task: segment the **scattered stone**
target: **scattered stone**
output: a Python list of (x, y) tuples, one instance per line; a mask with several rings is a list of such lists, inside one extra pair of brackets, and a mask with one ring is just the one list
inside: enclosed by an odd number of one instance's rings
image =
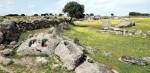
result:
[(59, 64), (53, 64), (52, 67), (52, 69), (56, 69), (61, 67), (61, 65)]
[(9, 56), (13, 54), (13, 50), (11, 49), (6, 49), (2, 51), (2, 55), (7, 56)]
[(10, 45), (16, 45), (18, 43), (16, 41), (12, 41), (11, 43), (10, 41)]
[(51, 27), (48, 32), (48, 33), (52, 33), (54, 31), (54, 27)]
[(144, 66), (148, 64), (146, 61), (141, 58), (139, 58), (131, 56), (121, 56), (123, 57), (119, 58), (120, 61), (125, 63), (130, 64), (140, 65)]
[(150, 64), (150, 57), (143, 57), (142, 59), (146, 61), (146, 62)]
[(89, 46), (87, 46), (86, 49), (88, 52), (89, 53), (96, 53), (97, 51), (97, 49)]
[(97, 63), (99, 62), (91, 62), (93, 63), (86, 61), (85, 62), (78, 66), (75, 70), (76, 73), (114, 73), (114, 72), (110, 70), (112, 69), (110, 69), (103, 64)]
[(122, 19), (120, 23), (121, 24), (119, 24), (115, 27), (119, 28), (123, 28), (135, 26), (135, 22), (131, 21), (127, 19)]
[(5, 49), (5, 45), (1, 44), (0, 45), (0, 50), (4, 50)]
[(61, 58), (59, 59), (63, 62), (63, 66), (67, 68), (69, 70), (73, 70), (79, 65), (83, 58), (83, 52), (80, 47), (72, 42), (73, 41), (63, 40), (65, 41), (61, 41), (58, 46), (57, 46), (55, 50), (55, 54), (59, 57)]
[(146, 33), (149, 37), (150, 35), (150, 31), (147, 31)]

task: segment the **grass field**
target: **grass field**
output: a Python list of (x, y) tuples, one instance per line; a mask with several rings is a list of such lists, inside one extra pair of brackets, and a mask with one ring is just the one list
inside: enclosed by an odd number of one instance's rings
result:
[[(78, 26), (72, 26), (70, 30), (65, 30), (63, 34), (63, 35), (67, 36), (71, 38), (78, 38), (83, 46), (91, 46), (97, 49), (97, 52), (93, 53), (87, 53), (87, 55), (88, 55), (98, 62), (106, 64), (109, 67), (115, 69), (120, 73), (150, 73), (150, 65), (144, 67), (142, 66), (135, 65), (125, 64), (119, 61), (118, 58), (124, 55), (140, 57), (150, 56), (150, 38), (135, 37), (123, 36), (119, 35), (115, 35), (107, 33), (100, 32), (99, 30), (101, 23), (102, 22), (98, 21), (92, 20), (94, 21), (84, 21), (76, 22), (74, 23)], [(37, 73), (72, 73), (74, 72), (69, 72), (62, 68), (56, 69), (51, 69), (52, 65), (56, 62), (53, 59), (49, 58), (49, 62), (48, 64), (37, 69)], [(130, 29), (134, 28), (143, 30), (144, 31), (150, 31), (150, 18), (129, 18), (132, 20), (136, 22), (136, 26), (129, 28)], [(43, 32), (47, 32), (49, 28), (45, 29), (40, 29), (31, 31), (27, 31), (23, 32), (20, 38), (19, 42), (26, 40), (29, 34), (33, 34)], [(9, 68), (13, 69), (17, 73), (25, 72), (26, 73), (31, 73), (31, 71), (30, 71), (25, 67), (13, 65), (9, 66)], [(114, 26), (115, 25), (119, 22), (118, 20), (110, 19)], [(103, 52), (107, 51), (111, 53), (111, 55), (110, 56), (106, 56)], [(2, 71), (0, 71), (0, 73), (5, 73)]]
[[(91, 46), (96, 48), (97, 50), (97, 52), (95, 53), (89, 53), (89, 55), (97, 61), (105, 64), (110, 67), (115, 69), (121, 73), (150, 73), (150, 65), (145, 67), (141, 66), (126, 64), (123, 63), (118, 60), (118, 58), (124, 55), (133, 56), (139, 57), (150, 56), (150, 38), (131, 37), (130, 37), (118, 35), (112, 35), (107, 33), (103, 33), (97, 30), (100, 30), (96, 28), (99, 28), (101, 24), (99, 21), (82, 21), (80, 22), (76, 22), (75, 24), (79, 26), (72, 27), (72, 29), (68, 31), (68, 30), (64, 32), (64, 35), (68, 36), (71, 38), (78, 38), (83, 45), (86, 46)], [(150, 18), (130, 18), (130, 19), (135, 21), (136, 22), (136, 26), (134, 27), (132, 27), (129, 29), (133, 28), (140, 29), (144, 31), (150, 31)], [(107, 56), (107, 58), (104, 54), (104, 51), (108, 51), (111, 52), (111, 56)], [(114, 22), (111, 23), (117, 23), (117, 20), (110, 20)], [(97, 27), (95, 28), (89, 28), (91, 27)]]

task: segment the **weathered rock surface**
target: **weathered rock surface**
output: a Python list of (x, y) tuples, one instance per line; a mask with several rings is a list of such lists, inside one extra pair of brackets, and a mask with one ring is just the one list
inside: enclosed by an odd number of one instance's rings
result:
[[(18, 49), (17, 50), (17, 54), (21, 56), (30, 55), (37, 55), (35, 56), (43, 55), (41, 56), (46, 55), (51, 56), (56, 55), (58, 60), (60, 60), (60, 62), (52, 67), (55, 68), (60, 67), (60, 66), (65, 68), (70, 71), (74, 71), (74, 69), (76, 73), (84, 73), (82, 72), (89, 73), (114, 73), (104, 65), (93, 61), (88, 59), (89, 60), (86, 60), (87, 58), (83, 52), (84, 48), (80, 45), (79, 40), (73, 40), (69, 39), (66, 37), (57, 37), (53, 38), (51, 34), (43, 33), (38, 33), (40, 34), (32, 35), (34, 36), (28, 39), (20, 45)], [(25, 57), (27, 58), (23, 58), (20, 60), (13, 60), (15, 64), (24, 65), (38, 66), (42, 64), (46, 64), (48, 61), (44, 58), (39, 57), (33, 58)], [(40, 63), (39, 64), (39, 65), (36, 64)]]
[(150, 64), (150, 57), (143, 57), (142, 59), (146, 61), (146, 62)]
[(60, 57), (60, 59), (63, 63), (64, 67), (65, 67), (69, 70), (73, 70), (74, 69), (79, 65), (83, 58), (83, 54), (84, 56), (83, 52), (80, 47), (72, 42), (73, 41), (63, 40), (65, 41), (61, 41), (58, 46), (57, 46), (55, 50), (55, 54), (59, 57)]
[(119, 58), (120, 61), (128, 64), (133, 64), (140, 65), (144, 66), (148, 64), (146, 61), (141, 58), (139, 58), (131, 56), (121, 56), (123, 57)]
[[(10, 43), (12, 41), (17, 41), (20, 35), (19, 30), (18, 32), (18, 28), (16, 22), (12, 21), (2, 21), (4, 22), (0, 23), (1, 27), (0, 25), (0, 31), (2, 32), (1, 35), (1, 42), (0, 43), (5, 42), (3, 43), (7, 42), (5, 43)], [(2, 34), (3, 34), (3, 35), (2, 36)]]
[(88, 60), (86, 61), (77, 67), (75, 70), (76, 73), (115, 73), (110, 70), (112, 69), (110, 69), (103, 64), (101, 64), (97, 62), (89, 62)]
[(23, 43), (20, 45), (17, 51), (18, 56), (19, 55), (23, 55), (21, 56), (26, 55), (51, 55), (54, 51), (54, 50), (59, 42), (59, 41), (60, 40), (51, 38), (51, 36), (52, 35), (48, 34), (41, 33), (39, 34), (38, 35), (28, 39)]
[(119, 28), (122, 28), (135, 26), (135, 22), (125, 19), (122, 19), (120, 23), (121, 24), (119, 24), (115, 27)]
[(19, 21), (17, 22), (13, 21), (5, 20), (4, 21), (0, 23), (0, 44), (4, 43), (8, 44), (13, 41), (18, 41), (18, 40), (20, 36), (20, 32), (27, 30), (31, 30), (43, 28), (48, 28), (55, 25), (59, 25), (59, 24), (63, 23), (63, 20), (57, 19), (40, 19), (40, 20), (26, 21), (28, 22), (23, 21)]
[(2, 43), (4, 39), (4, 36), (2, 32), (0, 32), (0, 43)]
[(13, 54), (13, 50), (11, 49), (6, 49), (2, 51), (2, 55), (4, 56), (8, 56)]

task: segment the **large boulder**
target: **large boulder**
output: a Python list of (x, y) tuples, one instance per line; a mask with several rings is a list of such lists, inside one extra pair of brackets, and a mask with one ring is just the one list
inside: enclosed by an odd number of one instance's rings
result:
[(63, 66), (67, 68), (69, 70), (74, 70), (80, 63), (80, 61), (81, 63), (84, 57), (84, 54), (80, 46), (76, 45), (73, 41), (63, 40), (65, 41), (61, 41), (57, 47), (56, 46), (55, 53), (60, 59), (63, 63)]
[(135, 26), (135, 22), (131, 21), (127, 19), (122, 19), (120, 23), (115, 27), (119, 28), (123, 28)]
[(23, 55), (21, 56), (26, 55), (49, 55), (53, 54), (54, 50), (59, 42), (59, 39), (50, 38), (52, 37), (50, 36), (52, 35), (48, 34), (41, 33), (39, 34), (38, 35), (28, 39), (20, 45), (17, 51), (18, 56), (19, 55)]
[[(1, 24), (0, 29), (0, 30), (2, 33), (1, 32), (1, 37), (3, 40), (3, 42), (10, 43), (12, 41), (17, 41), (20, 35), (19, 30), (18, 32), (18, 28), (16, 22), (12, 21), (2, 21), (4, 22), (0, 23)], [(3, 35), (3, 39), (2, 37)], [(1, 43), (2, 43), (2, 42), (1, 41)]]
[(89, 61), (88, 60), (86, 61), (77, 67), (75, 70), (76, 73), (114, 73), (114, 72), (103, 64), (97, 63), (99, 62)]

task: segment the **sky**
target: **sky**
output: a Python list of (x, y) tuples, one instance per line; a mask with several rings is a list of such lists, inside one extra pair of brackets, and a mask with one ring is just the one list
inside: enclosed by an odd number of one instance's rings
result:
[(150, 13), (150, 0), (0, 0), (0, 15), (4, 15), (12, 13), (15, 14), (23, 14), (21, 13), (28, 15), (32, 15), (36, 13), (40, 14), (43, 13), (62, 13), (62, 8), (63, 10), (64, 5), (70, 1), (75, 1), (79, 3), (84, 5), (85, 7), (85, 13), (94, 13), (96, 15), (111, 15), (109, 14), (113, 13), (117, 16), (123, 15), (122, 16), (128, 15), (129, 12), (137, 12)]

